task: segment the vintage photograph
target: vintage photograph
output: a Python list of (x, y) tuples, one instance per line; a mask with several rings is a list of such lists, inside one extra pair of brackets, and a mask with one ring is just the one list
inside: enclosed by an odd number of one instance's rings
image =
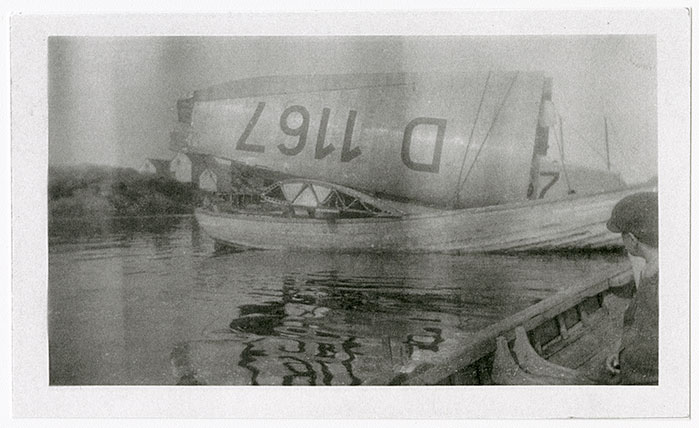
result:
[(101, 385), (371, 386), (386, 385), (658, 385), (659, 284), (657, 39), (653, 34), (584, 34), (580, 35), (398, 36), (48, 36), (48, 366), (50, 386)]

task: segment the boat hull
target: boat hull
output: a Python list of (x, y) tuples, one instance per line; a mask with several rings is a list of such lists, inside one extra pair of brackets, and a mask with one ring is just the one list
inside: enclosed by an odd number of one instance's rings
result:
[(317, 219), (301, 218), (287, 218), (271, 215), (244, 213), (219, 213), (198, 209), (195, 214), (200, 227), (218, 243), (242, 249), (297, 249), (335, 251), (428, 252), (498, 252), (572, 250), (618, 247), (621, 243), (620, 235), (607, 231), (606, 223), (616, 202), (630, 194), (648, 189), (636, 188), (587, 196), (573, 196), (554, 201), (542, 200), (480, 208), (444, 211), (433, 214), (408, 215), (401, 218)]

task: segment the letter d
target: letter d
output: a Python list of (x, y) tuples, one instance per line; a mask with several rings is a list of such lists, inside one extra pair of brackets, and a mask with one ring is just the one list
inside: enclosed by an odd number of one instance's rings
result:
[[(405, 129), (402, 145), (401, 154), (403, 163), (408, 167), (416, 171), (438, 173), (440, 168), (441, 154), (447, 120), (443, 119), (424, 117), (419, 117), (409, 122)], [(410, 158), (410, 151), (412, 140), (412, 134), (415, 127), (421, 125), (430, 125), (437, 126), (437, 134), (434, 146), (433, 156), (431, 164), (415, 162)]]

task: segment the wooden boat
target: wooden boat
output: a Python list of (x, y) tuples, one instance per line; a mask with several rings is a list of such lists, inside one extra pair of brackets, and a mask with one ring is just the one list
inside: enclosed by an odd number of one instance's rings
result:
[[(552, 81), (539, 72), (488, 72), (468, 74), (406, 73), (350, 75), (276, 76), (245, 79), (200, 90), (178, 103), (178, 125), (171, 138), (173, 149), (225, 158), (238, 167), (246, 166), (273, 180), (287, 179), (264, 190), (263, 199), (283, 207), (281, 212), (240, 211), (229, 213), (203, 209), (195, 211), (201, 227), (220, 244), (240, 248), (282, 249), (287, 248), (340, 251), (407, 251), (474, 252), (575, 249), (608, 247), (620, 244), (619, 238), (607, 232), (604, 225), (616, 201), (638, 189), (628, 189), (615, 173), (561, 166), (568, 186), (556, 185), (561, 172), (546, 167), (549, 130), (557, 121), (551, 100)], [(570, 182), (576, 172), (583, 174), (572, 189)]]
[(393, 373), (382, 374), (365, 382), (374, 385), (388, 384), (399, 385), (462, 385), (469, 384), (490, 385), (494, 384), (513, 385), (560, 385), (612, 384), (619, 379), (605, 370), (605, 359), (613, 353), (621, 335), (623, 313), (634, 286), (630, 267), (624, 266), (601, 272), (590, 278), (478, 332), (463, 343), (455, 352), (429, 364), (396, 368)]
[[(340, 251), (430, 252), (497, 252), (563, 250), (613, 247), (621, 244), (619, 234), (613, 234), (606, 229), (606, 224), (614, 204), (625, 196), (641, 189), (637, 188), (588, 196), (571, 195), (554, 201), (540, 200), (487, 207), (456, 210), (423, 210), (419, 212), (406, 212), (378, 199), (366, 197), (349, 189), (315, 181), (291, 180), (300, 189), (325, 189), (326, 205), (309, 199), (288, 201), (287, 210), (272, 212), (257, 211), (221, 212), (198, 208), (195, 214), (199, 224), (217, 243), (235, 248), (278, 249), (298, 249)], [(332, 206), (333, 192), (345, 195), (345, 201), (351, 200), (362, 209)], [(348, 199), (348, 193), (355, 197)]]

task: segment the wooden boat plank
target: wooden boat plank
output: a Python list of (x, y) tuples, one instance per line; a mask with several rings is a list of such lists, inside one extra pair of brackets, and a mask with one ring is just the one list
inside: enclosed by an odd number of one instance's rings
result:
[(606, 350), (620, 339), (621, 335), (621, 326), (624, 310), (629, 302), (625, 299), (619, 298), (611, 298), (611, 310), (608, 316), (604, 317), (603, 322), (593, 322), (590, 326), (584, 328), (592, 334), (585, 334), (577, 341), (547, 356), (549, 360), (558, 364), (564, 364), (571, 361), (577, 361), (577, 365), (574, 368), (585, 366), (599, 353)]

